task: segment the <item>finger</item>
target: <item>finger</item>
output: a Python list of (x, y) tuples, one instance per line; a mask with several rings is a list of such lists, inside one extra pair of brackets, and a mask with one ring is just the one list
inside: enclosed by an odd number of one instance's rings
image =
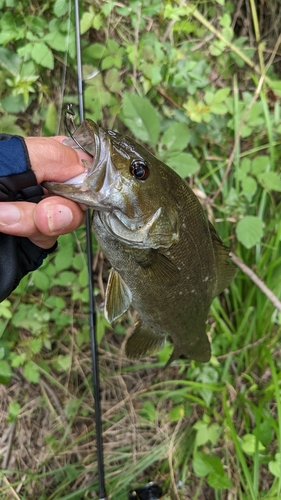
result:
[(8, 202), (0, 203), (0, 232), (29, 238), (35, 244), (46, 249), (52, 247), (56, 240), (58, 235), (71, 232), (84, 222), (85, 214), (77, 204), (69, 200), (66, 200), (60, 197), (55, 196), (42, 200), (38, 205), (26, 202), (10, 203)]
[(82, 160), (85, 159), (91, 161), (92, 157), (81, 150), (76, 150), (62, 144), (61, 141), (66, 137), (58, 136), (54, 138), (38, 137), (33, 137), (25, 138), (25, 142), (27, 147), (30, 159), (31, 167), (35, 174), (38, 183), (49, 180), (59, 182), (63, 182), (79, 174), (84, 172), (85, 168)]
[(85, 219), (85, 210), (82, 210), (80, 206), (76, 203), (58, 196), (52, 196), (44, 199), (38, 204), (34, 216), (35, 225), (41, 233), (50, 236), (56, 235), (57, 236), (71, 232), (81, 225)]

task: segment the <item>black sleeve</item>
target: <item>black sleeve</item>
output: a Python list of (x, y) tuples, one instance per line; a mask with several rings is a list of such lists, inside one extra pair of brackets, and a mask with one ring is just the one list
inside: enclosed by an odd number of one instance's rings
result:
[[(46, 250), (39, 247), (34, 244), (27, 238), (14, 236), (0, 233), (0, 302), (4, 300), (16, 287), (20, 281), (27, 273), (36, 269), (41, 265), (44, 258), (56, 248), (57, 243), (50, 249)], [(43, 193), (43, 189), (41, 185), (37, 185), (35, 174), (29, 168), (26, 172), (5, 177), (0, 177), (0, 201), (25, 201), (37, 203), (41, 200)]]
[(20, 281), (28, 272), (33, 271), (41, 265), (46, 256), (57, 248), (57, 242), (51, 249), (45, 250), (33, 244), (28, 238), (17, 237), (1, 233), (0, 234), (0, 302), (9, 296), (12, 291), (16, 288)]

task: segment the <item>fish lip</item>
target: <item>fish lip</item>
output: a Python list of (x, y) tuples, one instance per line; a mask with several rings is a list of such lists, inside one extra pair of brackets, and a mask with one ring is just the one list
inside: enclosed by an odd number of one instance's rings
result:
[[(111, 210), (111, 207), (107, 206), (109, 197), (109, 189), (113, 181), (116, 180), (117, 173), (111, 168), (112, 166), (108, 161), (109, 157), (108, 136), (107, 131), (101, 128), (93, 122), (89, 123), (86, 119), (74, 133), (72, 137), (68, 138), (63, 141), (64, 145), (77, 149), (80, 147), (93, 157), (93, 161), (82, 160), (86, 166), (85, 172), (62, 182), (50, 182), (48, 181), (41, 184), (52, 194), (60, 195), (77, 202), (83, 203), (88, 206), (95, 209), (104, 211)], [(85, 194), (86, 198), (83, 198)]]
[(67, 180), (62, 183), (53, 183), (56, 184), (61, 184), (74, 186), (79, 188), (80, 187), (82, 186), (89, 173), (89, 171), (88, 169), (84, 169), (86, 170), (82, 173), (72, 178)]
[[(99, 133), (99, 128), (96, 123), (92, 122), (91, 125), (91, 131), (89, 135), (91, 134), (92, 138), (91, 145), (91, 150), (87, 149), (87, 144), (80, 144), (80, 140), (75, 135), (79, 128), (69, 137), (63, 140), (62, 144), (75, 149), (81, 149), (91, 156), (92, 156), (93, 160), (91, 167), (86, 166), (84, 172), (66, 180), (62, 182), (50, 181), (46, 181), (42, 183), (43, 187), (50, 190), (50, 191), (57, 186), (69, 185), (71, 187), (80, 188), (82, 192), (90, 189), (86, 184), (85, 180), (86, 181), (89, 175), (93, 173), (97, 167), (100, 157), (100, 151), (101, 147)], [(86, 119), (85, 124), (87, 131), (89, 131), (90, 127)], [(94, 145), (94, 153), (92, 148)], [(83, 159), (82, 161), (84, 164), (85, 162)], [(79, 137), (79, 134), (76, 135)]]
[[(83, 150), (91, 156), (92, 156), (93, 160), (91, 167), (89, 168), (86, 167), (85, 172), (66, 181), (62, 184), (69, 184), (76, 187), (81, 187), (82, 190), (85, 190), (86, 186), (83, 188), (83, 186), (87, 178), (94, 172), (98, 165), (100, 158), (101, 142), (100, 140), (99, 127), (94, 121), (91, 124), (92, 139), (91, 146), (91, 150), (87, 150), (87, 144), (80, 144), (79, 140), (75, 136), (75, 131), (73, 135), (76, 138), (75, 143)], [(95, 150), (93, 154), (92, 148), (93, 144)], [(85, 120), (88, 129), (89, 127), (87, 120)]]

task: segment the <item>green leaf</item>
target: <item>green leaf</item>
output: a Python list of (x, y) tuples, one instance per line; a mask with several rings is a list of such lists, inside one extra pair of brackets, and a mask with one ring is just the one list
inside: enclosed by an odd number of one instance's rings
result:
[(196, 435), (196, 447), (202, 446), (202, 445), (206, 444), (209, 440), (209, 434), (208, 425), (206, 424), (204, 424), (198, 428)]
[(108, 38), (107, 42), (107, 46), (109, 51), (111, 54), (115, 54), (119, 49), (119, 45), (116, 40), (109, 38)]
[(224, 38), (228, 41), (231, 41), (234, 35), (234, 33), (233, 29), (229, 26), (223, 28), (221, 33)]
[(155, 148), (159, 135), (160, 125), (157, 112), (148, 99), (126, 92), (123, 99), (122, 111), (123, 121), (133, 133), (137, 139), (149, 143)]
[(209, 441), (214, 445), (216, 444), (220, 435), (221, 431), (221, 429), (219, 425), (214, 423), (210, 425), (209, 422), (198, 421), (193, 427), (193, 428), (197, 430), (195, 443), (196, 441), (196, 448), (205, 444)]
[(85, 257), (83, 253), (80, 253), (76, 254), (73, 260), (72, 265), (75, 269), (80, 271), (81, 270), (85, 267), (86, 267), (86, 262)]
[(3, 318), (9, 319), (12, 317), (12, 313), (10, 309), (11, 305), (11, 303), (10, 301), (6, 299), (0, 303), (0, 317), (5, 317)]
[(78, 400), (74, 399), (69, 401), (71, 402), (66, 406), (64, 410), (66, 415), (67, 419), (74, 419), (77, 415), (79, 409), (81, 405), (81, 402)]
[(63, 270), (68, 269), (71, 267), (73, 260), (74, 254), (72, 245), (67, 245), (69, 246), (65, 246), (56, 254), (54, 262), (56, 269), (58, 272)]
[(11, 364), (12, 367), (16, 368), (23, 365), (26, 360), (26, 353), (22, 353), (19, 355), (14, 355), (14, 353), (13, 352), (13, 356)]
[(255, 180), (251, 177), (247, 176), (243, 178), (241, 182), (242, 186), (243, 192), (250, 195), (252, 197), (255, 193), (257, 188), (257, 184)]
[(217, 56), (221, 55), (226, 46), (226, 43), (222, 40), (215, 40), (210, 46), (210, 54), (213, 56)]
[(166, 363), (169, 359), (171, 355), (173, 350), (173, 346), (172, 345), (169, 341), (166, 341), (165, 345), (162, 350), (158, 353), (158, 358), (159, 362)]
[(83, 288), (87, 286), (88, 284), (88, 270), (86, 266), (84, 266), (79, 274), (78, 279), (79, 283)]
[(161, 139), (160, 147), (163, 151), (164, 148), (167, 156), (171, 155), (174, 152), (181, 152), (186, 148), (189, 143), (191, 135), (191, 132), (187, 124), (183, 123), (177, 123), (175, 122), (166, 130)]
[(6, 70), (14, 76), (18, 75), (19, 73), (21, 62), (22, 62), (20, 58), (15, 52), (3, 47), (0, 47), (0, 66)]
[(107, 71), (105, 78), (105, 83), (108, 89), (112, 92), (118, 92), (124, 88), (124, 84), (123, 83), (120, 79), (120, 72), (115, 68), (111, 68), (111, 69)]
[(268, 190), (271, 190), (281, 192), (281, 179), (277, 172), (265, 172), (258, 175), (257, 176), (258, 180), (263, 187)]
[(25, 364), (23, 371), (23, 375), (32, 383), (38, 383), (40, 374), (39, 375), (39, 370), (37, 365), (30, 361)]
[(54, 67), (54, 58), (52, 52), (45, 43), (41, 42), (36, 42), (38, 43), (35, 43), (31, 51), (31, 55), (35, 62), (40, 65), (49, 69), (53, 69)]
[(108, 55), (102, 60), (101, 65), (102, 70), (108, 69), (113, 67), (115, 64), (116, 60), (114, 55)]
[(211, 472), (208, 476), (207, 481), (210, 487), (214, 489), (225, 489), (229, 490), (231, 486), (231, 481), (229, 477), (224, 473), (220, 474), (216, 472)]
[(196, 475), (200, 477), (204, 477), (206, 476), (213, 471), (213, 467), (210, 463), (207, 456), (206, 455), (202, 453), (197, 451), (194, 455), (193, 462), (193, 469)]
[(97, 333), (96, 331), (97, 340), (98, 346), (105, 334), (106, 328), (112, 327), (111, 326), (105, 318), (103, 314), (101, 313), (100, 312), (98, 316), (97, 327)]
[(214, 113), (215, 114), (221, 115), (226, 113), (227, 111), (227, 107), (224, 105), (226, 104), (218, 103), (213, 102), (210, 106), (210, 112)]
[(34, 338), (30, 341), (30, 345), (31, 351), (34, 353), (39, 353), (42, 347), (42, 340), (39, 338)]
[(143, 403), (143, 404), (140, 412), (143, 417), (152, 422), (155, 422), (157, 415), (157, 411), (154, 404), (152, 402), (148, 401), (147, 401)]
[(11, 367), (10, 367), (9, 363), (5, 360), (0, 360), (0, 384), (7, 384), (9, 381), (12, 375)]
[(70, 355), (58, 355), (58, 356), (54, 363), (53, 364), (55, 368), (56, 369), (61, 372), (65, 372), (66, 371), (71, 367), (72, 359)]
[(95, 43), (87, 47), (87, 53), (89, 53), (93, 59), (99, 59), (103, 58), (106, 53), (108, 53), (108, 51), (105, 45), (99, 43)]
[(48, 297), (45, 303), (49, 306), (50, 306), (56, 310), (60, 310), (60, 311), (65, 308), (66, 304), (65, 300), (61, 297), (52, 295)]
[(20, 404), (16, 401), (12, 401), (9, 405), (8, 412), (9, 410), (9, 413), (7, 421), (8, 423), (12, 423), (17, 417), (19, 413), (21, 408)]
[(66, 35), (63, 34), (58, 31), (58, 29), (56, 29), (47, 34), (44, 38), (44, 42), (48, 44), (52, 49), (62, 52), (65, 52), (67, 49), (67, 39)]
[(228, 96), (229, 96), (230, 92), (230, 87), (225, 87), (221, 89), (220, 89), (215, 93), (214, 97), (213, 102), (218, 104), (219, 103), (223, 103)]
[(110, 2), (103, 4), (103, 6), (101, 8), (102, 13), (106, 16), (104, 17), (108, 17), (115, 6), (115, 2), (111, 1)]
[(220, 21), (220, 25), (223, 27), (230, 27), (231, 25), (232, 20), (230, 15), (227, 13), (225, 13), (221, 16)]
[(185, 413), (183, 403), (172, 408), (169, 413), (169, 417), (171, 422), (176, 422), (183, 418)]
[[(255, 435), (251, 434), (245, 434), (242, 438), (242, 448), (245, 453), (251, 456), (255, 454), (256, 449), (256, 445), (257, 439)], [(265, 450), (265, 447), (259, 440), (257, 444), (258, 449), (259, 453)]]
[(68, 271), (62, 271), (54, 281), (54, 284), (57, 284), (63, 286), (68, 286), (72, 284), (77, 278), (76, 274), (74, 272)]
[(93, 27), (97, 30), (98, 30), (102, 27), (103, 21), (102, 15), (100, 13), (96, 13), (93, 21)]
[(180, 153), (180, 154), (173, 157), (167, 159), (166, 163), (173, 169), (183, 178), (184, 178), (193, 174), (198, 171), (199, 171), (200, 167), (199, 163), (197, 161), (193, 156), (192, 154), (188, 153)]
[(80, 25), (81, 35), (83, 35), (85, 33), (92, 27), (95, 16), (95, 13), (93, 12), (84, 12), (81, 18)]
[(57, 118), (58, 120), (57, 113), (57, 108), (53, 102), (51, 102), (48, 106), (44, 124), (44, 134), (50, 136), (55, 134), (57, 126)]
[(236, 234), (238, 239), (245, 247), (249, 249), (258, 243), (259, 243), (263, 235), (263, 230), (262, 221), (258, 217), (254, 216), (247, 216), (238, 222), (236, 229)]
[(50, 286), (50, 282), (49, 278), (46, 273), (42, 271), (39, 269), (37, 269), (37, 270), (33, 272), (32, 277), (33, 282), (36, 287), (40, 290), (45, 291), (49, 290)]
[(270, 444), (272, 440), (273, 430), (272, 425), (267, 421), (265, 421), (261, 423), (259, 429), (256, 428), (253, 432), (257, 437), (259, 437), (264, 446), (268, 447)]
[(253, 160), (251, 163), (251, 172), (252, 174), (257, 175), (261, 173), (266, 171), (270, 166), (270, 160), (269, 156), (264, 155), (260, 155), (253, 159)]
[(54, 14), (59, 18), (68, 12), (69, 5), (67, 1), (66, 3), (65, 0), (56, 0), (54, 6), (53, 11), (54, 9)]
[(268, 465), (269, 469), (269, 470), (275, 477), (280, 478), (281, 476), (281, 453), (276, 453), (274, 461), (270, 461)]
[(17, 120), (17, 117), (12, 115), (5, 115), (1, 117), (0, 126), (0, 133), (4, 132), (8, 134), (17, 135), (23, 135), (24, 137), (24, 132), (22, 128), (14, 122), (18, 121)]

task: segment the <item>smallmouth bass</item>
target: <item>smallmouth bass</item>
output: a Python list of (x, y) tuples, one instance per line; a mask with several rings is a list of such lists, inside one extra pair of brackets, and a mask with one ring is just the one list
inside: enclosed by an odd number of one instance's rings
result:
[(93, 230), (104, 252), (112, 266), (105, 295), (105, 315), (110, 323), (120, 316), (132, 305), (138, 313), (138, 319), (133, 332), (126, 345), (126, 355), (133, 360), (157, 353), (163, 347), (167, 333), (175, 347), (168, 363), (181, 357), (204, 362), (210, 359), (211, 352), (205, 324), (212, 300), (229, 285), (236, 272), (235, 268), (229, 261), (229, 249), (223, 244), (212, 225), (208, 220), (199, 201), (185, 180), (132, 139), (111, 130), (103, 129), (90, 120), (85, 120), (73, 134), (74, 139), (69, 138), (64, 141), (65, 145), (76, 148), (80, 145), (94, 158), (92, 162), (84, 161), (88, 171), (64, 183), (45, 182), (44, 186), (53, 194), (60, 195), (93, 208)]

